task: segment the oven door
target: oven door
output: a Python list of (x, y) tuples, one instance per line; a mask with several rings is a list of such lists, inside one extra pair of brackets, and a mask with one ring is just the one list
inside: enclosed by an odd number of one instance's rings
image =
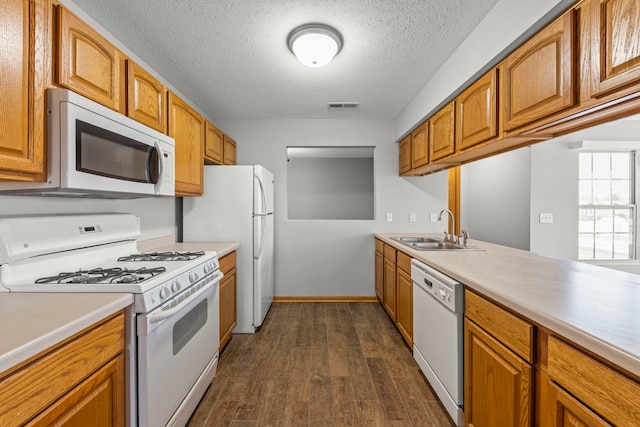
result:
[(137, 315), (138, 365), (138, 414), (140, 426), (158, 427), (168, 425), (184, 425), (202, 397), (215, 373), (217, 362), (219, 339), (219, 280), (223, 275), (217, 270), (215, 274), (203, 280), (209, 282), (185, 299), (178, 296), (161, 307), (149, 313)]

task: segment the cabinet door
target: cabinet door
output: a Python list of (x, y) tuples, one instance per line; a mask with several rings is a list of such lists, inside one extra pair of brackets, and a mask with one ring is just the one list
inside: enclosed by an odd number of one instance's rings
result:
[(454, 153), (455, 149), (454, 132), (454, 102), (451, 102), (431, 117), (428, 122), (428, 143), (431, 162), (441, 159), (449, 155)]
[(506, 58), (500, 68), (503, 85), (501, 92), (501, 108), (504, 114), (504, 126), (506, 130), (511, 130), (567, 108), (575, 103), (574, 77), (575, 71), (574, 60), (575, 50), (575, 11), (571, 10), (546, 27)]
[(166, 87), (144, 69), (132, 61), (127, 59), (127, 116), (148, 126), (162, 133), (166, 133), (166, 107), (167, 91)]
[(220, 338), (219, 349), (223, 348), (231, 338), (231, 334), (237, 323), (236, 311), (237, 295), (237, 281), (236, 270), (235, 266), (232, 270), (226, 273), (220, 283), (219, 291), (220, 301)]
[(57, 69), (57, 83), (121, 113), (125, 114), (125, 108), (124, 79), (124, 55), (96, 31), (62, 6), (58, 6)]
[(203, 171), (204, 134), (205, 130), (204, 119), (186, 103), (169, 91), (168, 135), (175, 139), (175, 186), (176, 196), (184, 196), (203, 195)]
[(411, 135), (407, 135), (399, 144), (399, 172), (401, 175), (411, 170)]
[(553, 395), (555, 399), (553, 403), (554, 407), (549, 409), (556, 412), (556, 417), (553, 427), (611, 427), (612, 425), (607, 422), (562, 389), (554, 384), (555, 392)]
[(411, 137), (411, 168), (414, 169), (426, 165), (429, 159), (429, 155), (427, 135), (428, 129), (426, 121), (413, 131)]
[(378, 300), (383, 304), (384, 288), (384, 258), (382, 253), (376, 251), (375, 256), (375, 289)]
[(385, 257), (384, 262), (384, 288), (383, 295), (384, 301), (383, 305), (389, 315), (394, 322), (396, 321), (396, 267), (395, 262)]
[(497, 92), (497, 70), (495, 69), (490, 72), (478, 80), (461, 94), (456, 98), (456, 114), (455, 118), (456, 128), (456, 150), (462, 150), (497, 137), (498, 131), (498, 115), (496, 94)]
[(397, 291), (397, 327), (410, 348), (413, 348), (413, 283), (410, 275), (401, 269), (397, 267), (397, 281), (396, 285)]
[(224, 165), (236, 165), (236, 142), (231, 138), (225, 134), (224, 137)]
[(210, 164), (224, 164), (224, 135), (222, 131), (207, 121), (206, 124), (205, 153), (205, 163)]
[(640, 83), (640, 20), (640, 2), (636, 0), (592, 0), (592, 14), (593, 18), (591, 38), (592, 71), (594, 75), (592, 81), (592, 96), (601, 97), (625, 86)]
[(31, 421), (24, 425), (38, 427), (53, 426), (77, 426), (112, 427), (125, 426), (125, 388), (124, 357), (122, 354), (105, 365)]
[(465, 319), (464, 392), (465, 400), (464, 404), (466, 424), (476, 427), (530, 427), (532, 423), (531, 403), (532, 399), (532, 367), (527, 363), (468, 319)]
[(44, 93), (46, 85), (46, 64), (48, 49), (48, 24), (49, 4), (47, 0), (11, 0), (0, 3), (0, 12), (2, 19), (0, 31), (0, 72), (2, 83), (0, 87), (0, 113), (2, 117), (0, 136), (0, 179), (28, 181), (44, 181), (46, 177), (46, 158), (45, 111), (46, 105)]

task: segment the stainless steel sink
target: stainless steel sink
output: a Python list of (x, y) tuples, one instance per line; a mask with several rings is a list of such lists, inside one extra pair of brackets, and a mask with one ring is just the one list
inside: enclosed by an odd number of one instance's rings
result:
[(451, 250), (474, 251), (481, 251), (482, 249), (475, 247), (461, 245), (454, 242), (441, 240), (427, 237), (414, 237), (411, 236), (407, 237), (392, 237), (390, 238), (414, 249), (422, 251), (442, 251)]
[(402, 243), (427, 243), (440, 242), (440, 240), (432, 238), (426, 237), (392, 237), (391, 239), (395, 240)]

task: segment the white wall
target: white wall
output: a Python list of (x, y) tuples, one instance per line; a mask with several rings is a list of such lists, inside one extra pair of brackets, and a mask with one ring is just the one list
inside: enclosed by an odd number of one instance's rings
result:
[(505, 55), (501, 53), (513, 44), (517, 45), (549, 21), (553, 15), (557, 15), (572, 4), (574, 0), (500, 0), (494, 7), (438, 70), (421, 90), (399, 115), (394, 139), (397, 139), (417, 124), (448, 97), (476, 75), (497, 57)]
[[(541, 255), (558, 258), (577, 259), (578, 253), (578, 151), (570, 149), (566, 143), (551, 140), (531, 146), (531, 202), (530, 227), (531, 241), (530, 250)], [(553, 213), (553, 223), (539, 223), (539, 213)]]
[(529, 250), (530, 238), (529, 234), (530, 200), (530, 149), (527, 147), (467, 164), (461, 167), (461, 228), (469, 232), (471, 238), (525, 250)]
[[(393, 143), (395, 124), (393, 120), (220, 120), (216, 123), (223, 131), (232, 135), (238, 142), (237, 160), (239, 164), (260, 163), (275, 174), (275, 291), (277, 296), (374, 296), (374, 255), (373, 232), (441, 232), (447, 228), (444, 223), (428, 223), (429, 214), (447, 207), (447, 172), (424, 177), (403, 178), (398, 176), (398, 145)], [(374, 146), (375, 200), (375, 220), (287, 220), (286, 146)], [(409, 223), (409, 212), (417, 212), (417, 223)], [(386, 222), (386, 212), (393, 213), (393, 222)]]

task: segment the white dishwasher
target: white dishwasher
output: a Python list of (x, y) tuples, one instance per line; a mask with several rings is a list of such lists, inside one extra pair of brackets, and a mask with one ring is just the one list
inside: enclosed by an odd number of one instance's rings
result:
[(463, 400), (463, 322), (464, 318), (463, 285), (456, 281), (419, 261), (412, 259), (413, 301), (414, 358), (456, 425), (464, 427)]

